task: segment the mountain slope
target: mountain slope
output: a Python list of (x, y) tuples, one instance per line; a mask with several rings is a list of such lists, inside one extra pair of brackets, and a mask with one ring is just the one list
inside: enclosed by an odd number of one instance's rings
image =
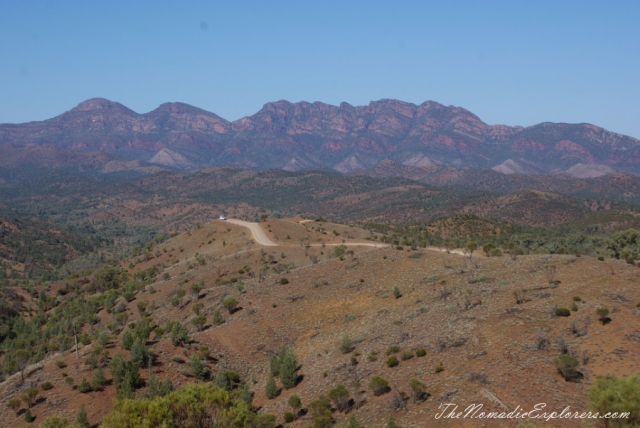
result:
[(175, 167), (188, 168), (237, 163), (260, 168), (284, 168), (291, 170), (323, 167), (345, 172), (360, 168), (368, 168), (387, 158), (412, 166), (447, 165), (457, 167), (493, 168), (506, 173), (553, 173), (567, 170), (580, 164), (601, 166), (590, 172), (578, 166), (581, 176), (612, 170), (640, 174), (640, 141), (587, 124), (563, 124), (545, 123), (525, 128), (486, 124), (467, 110), (430, 101), (418, 105), (395, 100), (379, 100), (364, 106), (352, 106), (346, 103), (336, 106), (320, 103), (278, 101), (266, 104), (258, 113), (231, 123), (212, 113), (181, 103), (167, 103), (146, 114), (139, 114), (117, 103), (98, 98), (86, 101), (66, 113), (46, 121), (0, 125), (0, 142), (18, 145), (51, 143), (69, 150), (82, 151), (102, 151), (128, 159), (150, 161), (165, 148), (187, 160), (175, 163)]

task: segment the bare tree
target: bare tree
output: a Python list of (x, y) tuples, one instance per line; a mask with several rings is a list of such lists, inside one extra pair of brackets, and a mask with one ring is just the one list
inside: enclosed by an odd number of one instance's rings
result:
[(559, 337), (556, 341), (556, 343), (558, 347), (561, 354), (567, 354), (568, 352), (568, 347), (566, 342), (563, 337)]
[(548, 340), (546, 335), (544, 334), (540, 328), (538, 328), (536, 334), (537, 349), (540, 350), (545, 350), (547, 347)]

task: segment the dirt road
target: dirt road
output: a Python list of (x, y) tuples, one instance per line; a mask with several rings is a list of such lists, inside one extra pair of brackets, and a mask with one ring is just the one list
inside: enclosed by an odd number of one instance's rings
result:
[[(258, 223), (249, 222), (236, 219), (228, 219), (227, 222), (248, 228), (250, 231), (253, 239), (259, 244), (265, 246), (280, 246), (269, 239)], [(387, 244), (379, 244), (367, 242), (345, 242), (344, 244), (334, 243), (329, 244), (328, 242), (325, 246), (337, 246), (341, 245), (352, 246), (366, 246), (379, 248), (390, 246)], [(315, 247), (323, 245), (315, 243), (309, 245)], [(288, 245), (280, 245), (284, 247)]]
[(265, 246), (277, 246), (277, 244), (270, 240), (263, 230), (260, 227), (258, 223), (249, 222), (235, 219), (228, 219), (227, 222), (242, 226), (248, 228), (252, 234), (252, 238), (259, 244)]

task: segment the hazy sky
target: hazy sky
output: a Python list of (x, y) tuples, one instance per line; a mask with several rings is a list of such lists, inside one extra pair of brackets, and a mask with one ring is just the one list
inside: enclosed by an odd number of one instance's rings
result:
[(541, 122), (588, 122), (640, 139), (640, 1), (541, 1), (385, 1), (182, 1), (3, 1), (0, 5), (0, 123), (42, 120), (55, 116), (91, 97), (102, 97), (117, 101), (138, 112), (148, 112), (164, 102), (180, 100), (233, 120), (256, 113), (266, 102), (279, 100), (361, 104), (387, 97), (417, 103), (429, 100), (469, 109), (487, 123), (528, 126)]

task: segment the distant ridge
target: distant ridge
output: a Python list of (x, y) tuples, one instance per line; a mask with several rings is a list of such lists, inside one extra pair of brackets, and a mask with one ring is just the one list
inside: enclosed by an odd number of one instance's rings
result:
[(365, 106), (355, 106), (345, 103), (335, 106), (322, 103), (280, 101), (266, 104), (254, 115), (230, 122), (213, 113), (182, 103), (165, 103), (149, 113), (139, 114), (118, 103), (95, 97), (54, 118), (39, 122), (0, 125), (0, 143), (16, 146), (50, 144), (74, 152), (104, 152), (126, 160), (137, 160), (184, 170), (213, 166), (240, 164), (263, 169), (273, 168), (294, 171), (316, 168), (329, 168), (343, 173), (370, 168), (387, 159), (412, 167), (448, 166), (492, 169), (503, 174), (545, 174), (566, 171), (581, 178), (616, 172), (640, 174), (640, 140), (614, 133), (590, 124), (543, 123), (525, 128), (485, 124), (474, 114), (460, 107), (445, 106), (430, 100), (419, 105), (390, 99), (374, 101)]

